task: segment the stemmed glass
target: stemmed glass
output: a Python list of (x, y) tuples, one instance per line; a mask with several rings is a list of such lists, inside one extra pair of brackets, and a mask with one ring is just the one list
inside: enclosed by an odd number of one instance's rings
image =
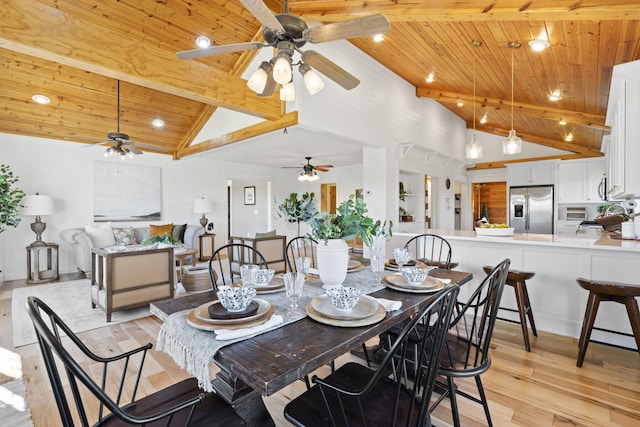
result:
[(381, 283), (382, 273), (384, 269), (385, 258), (384, 249), (383, 247), (371, 247), (371, 253), (370, 258), (371, 268), (374, 276), (374, 280), (376, 284)]
[(393, 252), (394, 258), (398, 267), (398, 271), (402, 272), (402, 267), (410, 261), (412, 256), (408, 249), (404, 248), (395, 248)]
[(298, 307), (297, 303), (298, 299), (302, 296), (303, 287), (305, 278), (305, 274), (300, 272), (292, 273), (294, 272), (288, 272), (283, 275), (285, 286), (286, 295), (292, 302), (290, 310), (294, 314), (298, 314)]
[(242, 286), (254, 286), (256, 281), (256, 276), (258, 269), (259, 265), (249, 264), (245, 264), (240, 266), (240, 273), (242, 282)]
[(294, 260), (296, 268), (296, 271), (304, 274), (304, 275), (308, 274), (311, 264), (311, 258), (309, 257), (299, 257)]

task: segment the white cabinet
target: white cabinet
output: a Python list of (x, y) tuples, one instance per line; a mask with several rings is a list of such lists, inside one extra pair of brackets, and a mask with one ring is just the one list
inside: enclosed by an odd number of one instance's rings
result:
[(575, 160), (561, 161), (558, 166), (558, 203), (598, 203), (603, 200), (599, 192), (599, 187), (603, 177), (604, 171), (604, 159), (594, 159), (592, 160)]
[(507, 169), (507, 181), (509, 187), (518, 186), (545, 185), (555, 185), (557, 161), (539, 161), (541, 162), (518, 163), (506, 165)]
[(606, 119), (606, 124), (611, 127), (610, 139), (606, 145), (607, 171), (609, 194), (610, 199), (622, 199), (640, 196), (640, 169), (637, 164), (640, 156), (640, 145), (637, 141), (640, 137), (640, 60), (615, 66), (613, 72)]

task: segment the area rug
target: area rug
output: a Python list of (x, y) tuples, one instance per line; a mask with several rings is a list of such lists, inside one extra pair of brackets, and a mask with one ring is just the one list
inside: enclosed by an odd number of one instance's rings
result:
[(25, 388), (22, 379), (16, 379), (5, 383), (0, 384), (0, 420), (2, 426), (15, 427), (22, 427), (33, 426), (31, 419), (31, 415), (25, 397)]
[(35, 296), (39, 298), (52, 308), (74, 332), (82, 332), (147, 316), (150, 314), (148, 306), (135, 309), (119, 311), (112, 313), (112, 321), (107, 324), (105, 312), (99, 308), (91, 308), (90, 280), (84, 279), (75, 281), (60, 282), (14, 289), (12, 296), (12, 316), (14, 347), (18, 347), (37, 342), (34, 329), (26, 310), (25, 304), (27, 296)]

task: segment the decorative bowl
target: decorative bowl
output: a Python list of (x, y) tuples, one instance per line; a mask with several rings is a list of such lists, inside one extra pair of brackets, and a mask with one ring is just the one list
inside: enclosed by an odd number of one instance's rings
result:
[(331, 303), (335, 309), (342, 311), (347, 311), (352, 309), (356, 304), (361, 294), (361, 290), (356, 288), (350, 287), (335, 286), (327, 289), (326, 292), (329, 298)]
[(240, 287), (220, 286), (217, 294), (218, 298), (223, 307), (232, 312), (237, 312), (245, 310), (255, 297), (257, 292), (255, 288), (244, 286)]
[(275, 270), (271, 269), (260, 269), (256, 271), (255, 276), (255, 285), (258, 286), (266, 286), (274, 276)]
[(421, 285), (428, 275), (428, 274), (431, 269), (427, 269), (420, 267), (403, 267), (401, 271), (403, 276), (407, 282), (411, 285)]

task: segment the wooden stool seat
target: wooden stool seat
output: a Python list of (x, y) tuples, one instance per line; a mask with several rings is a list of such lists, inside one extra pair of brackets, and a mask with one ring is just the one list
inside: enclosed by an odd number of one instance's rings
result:
[(589, 295), (580, 337), (579, 342), (579, 352), (577, 362), (578, 367), (582, 366), (600, 302), (603, 301), (612, 301), (625, 305), (629, 318), (638, 350), (640, 353), (640, 313), (636, 297), (640, 296), (640, 286), (615, 282), (607, 282), (578, 278), (577, 283), (584, 289), (589, 291)]
[[(519, 313), (520, 322), (515, 322), (521, 324), (526, 351), (530, 353), (530, 343), (527, 325), (527, 317), (533, 334), (536, 337), (537, 333), (525, 280), (529, 280), (535, 276), (535, 272), (530, 272), (514, 270), (509, 270), (507, 276), (506, 284), (514, 288), (517, 306), (516, 310), (508, 308), (500, 307), (500, 309)], [(490, 266), (484, 266), (483, 269), (487, 275), (494, 269)], [(510, 321), (509, 319), (500, 318), (504, 320)]]

